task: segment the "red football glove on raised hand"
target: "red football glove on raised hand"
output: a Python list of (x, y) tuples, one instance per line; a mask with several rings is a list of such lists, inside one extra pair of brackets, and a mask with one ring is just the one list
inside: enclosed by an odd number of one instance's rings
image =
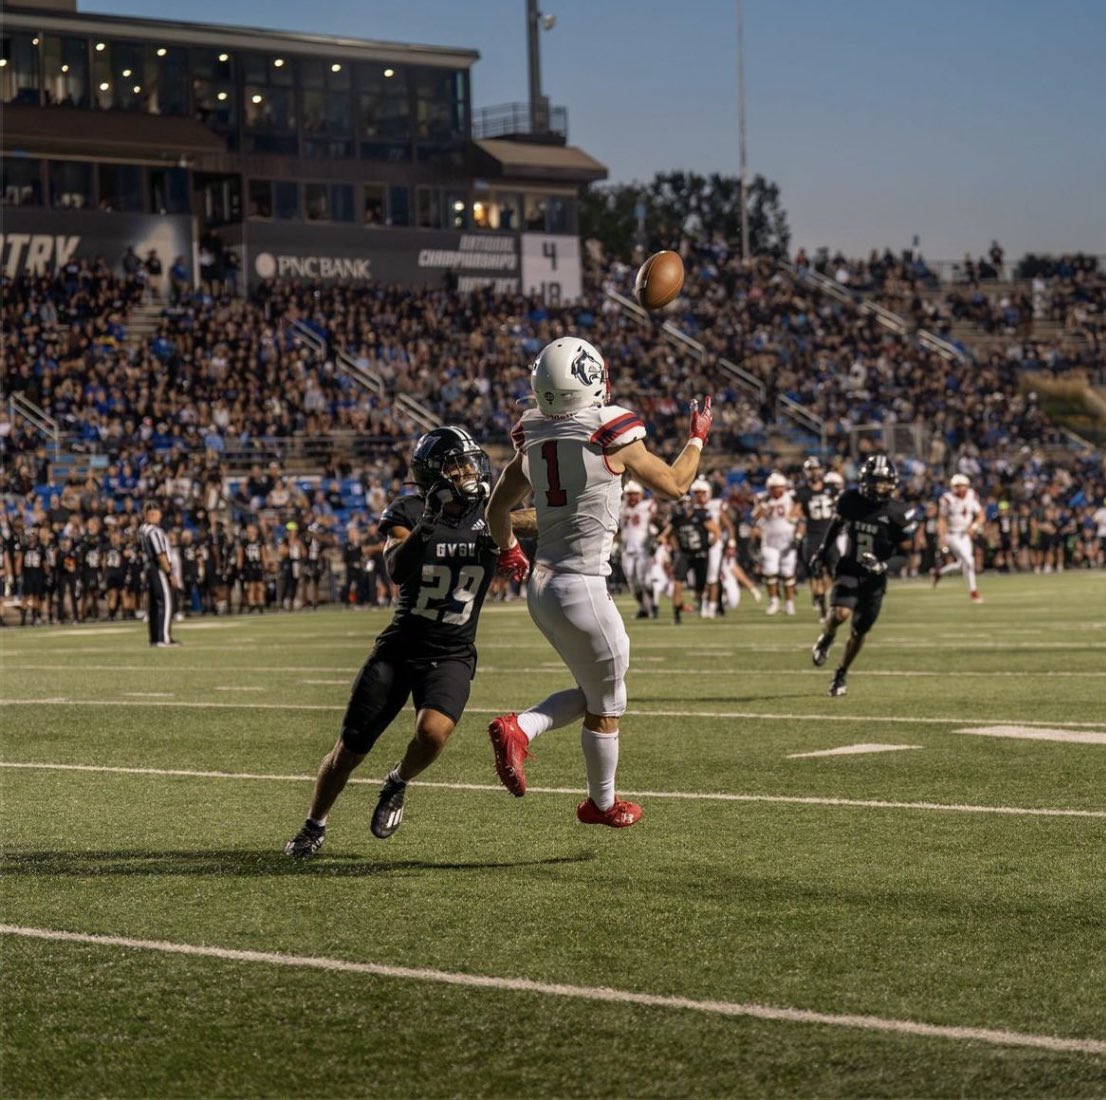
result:
[(708, 396), (704, 398), (703, 407), (700, 411), (698, 400), (691, 401), (691, 415), (689, 431), (689, 439), (698, 439), (704, 446), (713, 421), (713, 415), (711, 406), (712, 398)]
[(526, 581), (530, 570), (530, 562), (517, 540), (512, 546), (500, 552), (497, 562), (497, 574), (502, 575), (507, 575), (520, 584)]

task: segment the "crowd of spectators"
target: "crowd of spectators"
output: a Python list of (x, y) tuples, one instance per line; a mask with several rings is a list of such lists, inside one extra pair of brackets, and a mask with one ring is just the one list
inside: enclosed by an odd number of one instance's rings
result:
[[(0, 414), (1, 494), (13, 524), (79, 545), (92, 526), (132, 534), (143, 498), (159, 495), (179, 540), (235, 539), (245, 523), (256, 522), (278, 556), (290, 529), (323, 531), (333, 556), (368, 537), (386, 499), (404, 490), (406, 449), (419, 430), (396, 401), (409, 396), (442, 420), (465, 423), (499, 457), (528, 392), (528, 364), (540, 347), (563, 332), (579, 333), (601, 349), (610, 367), (615, 399), (642, 413), (662, 454), (682, 445), (688, 398), (708, 392), (715, 394), (714, 479), (719, 495), (756, 489), (778, 461), (771, 448), (777, 397), (786, 396), (826, 421), (827, 458), (845, 468), (879, 439), (924, 440), (924, 447), (903, 446), (911, 493), (921, 502), (948, 473), (959, 471), (980, 480), (991, 506), (1037, 501), (1043, 488), (1081, 524), (1102, 493), (1100, 454), (1049, 467), (1040, 452), (1062, 438), (1019, 375), (1039, 359), (1057, 371), (1068, 353), (1064, 345), (1033, 346), (1024, 317), (1040, 313), (1084, 335), (1082, 356), (1101, 367), (1102, 275), (1083, 264), (1060, 264), (994, 307), (980, 287), (952, 288), (944, 298), (920, 295), (923, 261), (874, 255), (862, 269), (836, 256), (836, 282), (858, 290), (864, 277), (884, 303), (903, 286), (910, 292), (909, 320), (937, 330), (965, 317), (1024, 341), (1023, 353), (947, 357), (883, 326), (857, 302), (843, 301), (768, 260), (746, 265), (720, 245), (687, 252), (685, 293), (661, 319), (633, 317), (603, 291), (630, 289), (633, 269), (610, 263), (593, 270), (583, 300), (555, 307), (521, 294), (268, 282), (248, 300), (234, 296), (226, 282), (191, 290), (170, 275), (167, 297), (156, 295), (146, 260), (115, 276), (105, 262), (73, 261), (51, 276), (3, 278), (4, 389), (40, 406), (96, 468), (88, 478), (56, 480), (40, 435), (19, 418)], [(269, 460), (291, 453), (286, 445), (318, 443), (312, 477), (289, 477)], [(154, 331), (139, 341), (129, 337), (130, 314), (141, 300), (160, 306)], [(739, 364), (763, 382), (766, 398), (753, 397), (716, 366), (720, 356)], [(706, 348), (703, 359), (686, 353), (657, 331), (667, 319)], [(262, 462), (251, 474), (241, 473), (244, 456)]]

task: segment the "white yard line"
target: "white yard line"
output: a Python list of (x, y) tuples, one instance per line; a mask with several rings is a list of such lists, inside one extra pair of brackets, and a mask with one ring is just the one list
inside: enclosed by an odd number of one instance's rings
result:
[[(223, 665), (183, 666), (93, 664), (83, 665), (68, 664), (4, 664), (4, 671), (28, 671), (73, 672), (90, 671), (164, 673), (211, 673), (230, 672), (253, 673), (286, 673), (341, 672), (333, 666), (231, 666)], [(863, 677), (964, 678), (1026, 678), (1025, 671), (962, 670), (880, 670), (864, 669)], [(733, 670), (722, 667), (711, 669), (681, 667), (667, 658), (647, 656), (635, 659), (644, 662), (665, 662), (664, 672), (685, 676), (715, 676), (731, 674)], [(517, 667), (478, 665), (478, 673), (517, 674), (534, 674), (564, 667), (560, 662), (550, 662), (539, 666), (521, 666)], [(1047, 678), (1106, 678), (1105, 670), (1048, 671)], [(829, 675), (823, 668), (786, 669), (786, 676), (805, 675), (823, 677)], [(628, 673), (655, 676), (658, 670), (630, 668)], [(302, 683), (321, 684), (339, 683), (346, 684), (350, 681), (303, 680)], [(348, 666), (350, 677), (360, 668), (360, 663)], [(703, 651), (696, 651), (697, 659)]]
[(39, 928), (0, 924), (0, 933), (30, 939), (147, 951), (237, 962), (357, 974), (462, 987), (695, 1012), (733, 1018), (744, 1017), (788, 1023), (822, 1025), (931, 1038), (1033, 1048), (1068, 1053), (1106, 1054), (1106, 1041), (1087, 1038), (1068, 1038), (989, 1028), (948, 1026), (869, 1015), (833, 1014), (793, 1008), (654, 994), (600, 987), (574, 985), (354, 961), (328, 957), (303, 956)]
[[(631, 709), (625, 712), (628, 717), (658, 717), (740, 719), (770, 721), (864, 722), (914, 725), (923, 724), (964, 726), (965, 721), (985, 721), (996, 724), (1056, 726), (1091, 729), (1103, 733), (1103, 722), (1073, 722), (1050, 720), (1036, 723), (1017, 718), (1001, 718), (991, 717), (975, 719), (962, 715), (951, 717), (889, 715), (864, 715), (833, 713), (784, 713), (732, 711), (660, 710)], [(0, 699), (0, 704), (7, 706), (29, 706), (52, 705), (102, 707), (159, 706), (192, 709), (228, 709), (344, 712), (345, 704), (280, 703), (276, 702), (184, 701), (150, 700), (73, 699), (63, 696), (24, 699)], [(503, 709), (468, 706), (465, 713), (499, 715)]]
[(1106, 732), (1079, 731), (1067, 729), (1034, 727), (1023, 724), (1015, 725), (992, 725), (959, 729), (956, 733), (991, 737), (1088, 744), (1099, 744), (1106, 745)]
[[(634, 797), (695, 801), (779, 804), (991, 814), (1014, 816), (1068, 817), (1106, 819), (1106, 810), (996, 806), (795, 796), (709, 792), (626, 790), (624, 794)], [(78, 772), (213, 779), (310, 783), (315, 777), (306, 775), (233, 772), (37, 762), (0, 761), (0, 768), (29, 770)], [(410, 785), (442, 790), (503, 793), (501, 785), (416, 780)], [(527, 793), (579, 796), (582, 789), (531, 786)], [(382, 778), (352, 777), (348, 783), (379, 787)]]

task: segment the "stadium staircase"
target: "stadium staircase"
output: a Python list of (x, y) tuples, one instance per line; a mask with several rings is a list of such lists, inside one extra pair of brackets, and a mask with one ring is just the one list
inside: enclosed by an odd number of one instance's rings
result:
[(130, 308), (127, 317), (125, 343), (132, 356), (146, 344), (156, 333), (165, 304), (160, 302), (144, 302)]
[[(719, 381), (736, 389), (763, 415), (767, 410), (773, 421), (766, 430), (765, 447), (777, 453), (785, 462), (792, 462), (815, 449), (824, 451), (826, 444), (826, 431), (824, 421), (806, 407), (784, 395), (777, 396), (774, 409), (766, 410), (768, 400), (767, 387), (756, 375), (726, 357), (712, 355), (702, 344), (669, 320), (660, 324), (660, 335), (679, 353), (694, 359), (705, 368), (714, 368)], [(649, 313), (631, 299), (616, 291), (608, 290), (605, 296), (628, 318), (645, 327), (652, 327), (655, 323)]]

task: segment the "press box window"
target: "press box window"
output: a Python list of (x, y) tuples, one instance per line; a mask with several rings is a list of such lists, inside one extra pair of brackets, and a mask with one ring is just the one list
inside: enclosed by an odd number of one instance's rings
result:
[(51, 207), (65, 209), (87, 209), (93, 205), (92, 167), (88, 162), (68, 161), (50, 161), (48, 164)]
[(273, 214), (272, 183), (267, 180), (251, 180), (248, 189), (248, 214), (250, 218), (271, 218)]
[(99, 165), (99, 209), (114, 212), (143, 212), (145, 205), (143, 195), (143, 170), (137, 165), (126, 165), (103, 164)]
[(363, 224), (367, 226), (383, 226), (386, 222), (386, 190), (383, 184), (370, 184), (363, 185)]
[(2, 158), (2, 180), (0, 184), (3, 206), (42, 206), (42, 163), (39, 159), (17, 158)]

